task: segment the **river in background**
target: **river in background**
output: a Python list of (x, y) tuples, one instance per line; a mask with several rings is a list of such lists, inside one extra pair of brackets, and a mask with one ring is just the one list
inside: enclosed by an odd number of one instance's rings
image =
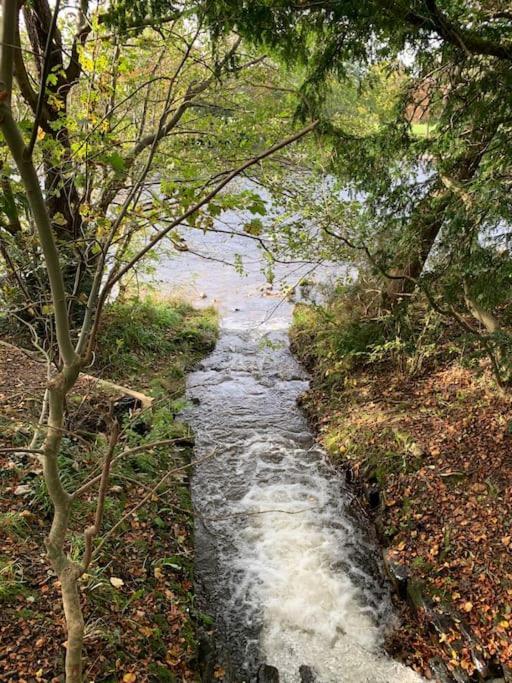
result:
[[(341, 476), (328, 464), (324, 452), (316, 444), (296, 400), (308, 385), (307, 377), (288, 348), (288, 333), (293, 305), (283, 295), (269, 291), (263, 275), (264, 259), (256, 241), (242, 237), (199, 233), (186, 237), (190, 251), (162, 259), (157, 269), (158, 290), (175, 293), (197, 305), (216, 305), (221, 315), (221, 336), (215, 349), (188, 378), (188, 396), (192, 405), (183, 415), (195, 431), (197, 464), (191, 483), (196, 517), (196, 571), (201, 601), (215, 621), (226, 681), (255, 681), (258, 668), (263, 662), (278, 667), (283, 682), (300, 681), (299, 667), (309, 666), (319, 683), (407, 683), (420, 680), (412, 671), (387, 657), (381, 648), (384, 635), (393, 623), (389, 594), (378, 559), (380, 552), (365, 531), (366, 519), (354, 515), (351, 493)], [(275, 291), (281, 285), (295, 286), (304, 276), (322, 282), (334, 275), (334, 268), (304, 263), (276, 266)], [(222, 226), (240, 230), (241, 215), (224, 213)], [(231, 267), (243, 255), (243, 275)]]

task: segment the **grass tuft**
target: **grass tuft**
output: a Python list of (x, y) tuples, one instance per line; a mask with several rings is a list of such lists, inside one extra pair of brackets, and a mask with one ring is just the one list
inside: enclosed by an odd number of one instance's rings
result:
[(136, 299), (111, 305), (106, 312), (99, 336), (96, 363), (97, 369), (114, 380), (129, 382), (133, 377), (143, 378), (154, 393), (164, 393), (177, 397), (183, 393), (185, 373), (204, 355), (206, 349), (213, 349), (217, 336), (217, 315), (213, 308), (198, 310), (183, 302), (156, 300), (148, 297), (142, 300)]

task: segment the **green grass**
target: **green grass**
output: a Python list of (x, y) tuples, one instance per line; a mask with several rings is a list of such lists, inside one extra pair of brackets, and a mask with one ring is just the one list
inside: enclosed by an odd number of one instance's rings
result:
[(183, 302), (148, 299), (136, 300), (113, 304), (107, 309), (99, 335), (95, 367), (103, 377), (126, 383), (135, 378), (140, 378), (157, 394), (164, 392), (177, 396), (183, 393), (185, 373), (209, 350), (213, 349), (217, 336), (217, 315), (213, 308), (198, 310)]
[(12, 538), (23, 539), (30, 533), (30, 526), (27, 520), (26, 516), (17, 511), (8, 511), (10, 512), (0, 513), (0, 528), (4, 534)]
[(0, 557), (0, 604), (12, 601), (25, 592), (25, 587), (22, 575), (22, 571), (18, 563), (5, 557)]
[(353, 365), (369, 361), (376, 348), (385, 343), (387, 320), (361, 319), (347, 311), (341, 300), (325, 307), (299, 304), (295, 307), (290, 335), (292, 347), (306, 367), (315, 367), (315, 371), (323, 376), (325, 382), (331, 384), (340, 380)]
[(292, 348), (302, 362), (327, 386), (337, 385), (350, 378), (350, 371), (359, 368), (374, 368), (392, 364), (401, 375), (413, 376), (422, 373), (428, 365), (434, 365), (440, 357), (446, 359), (460, 354), (460, 331), (449, 329), (440, 315), (429, 310), (427, 302), (421, 296), (404, 308), (398, 307), (393, 313), (376, 311), (368, 312), (362, 304), (356, 288), (339, 287), (329, 301), (323, 306), (304, 304), (296, 304), (290, 334)]

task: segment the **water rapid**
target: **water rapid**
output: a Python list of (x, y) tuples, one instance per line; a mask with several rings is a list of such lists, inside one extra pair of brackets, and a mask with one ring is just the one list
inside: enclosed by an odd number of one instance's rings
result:
[[(388, 590), (379, 567), (379, 551), (365, 531), (363, 518), (355, 514), (351, 492), (314, 440), (296, 400), (307, 387), (307, 377), (289, 350), (287, 334), (292, 305), (262, 291), (261, 254), (242, 237), (220, 238), (214, 235), (199, 239), (193, 251), (208, 254), (208, 261), (192, 252), (159, 267), (162, 285), (172, 279), (174, 291), (195, 291), (197, 301), (216, 302), (222, 315), (221, 334), (215, 350), (188, 378), (188, 395), (191, 406), (183, 414), (196, 433), (196, 465), (192, 486), (196, 523), (197, 576), (204, 603), (215, 621), (227, 682), (255, 681), (258, 668), (263, 662), (277, 667), (284, 683), (300, 681), (299, 667), (308, 665), (318, 683), (410, 683), (421, 680), (409, 669), (390, 659), (382, 650), (382, 640), (393, 619)], [(226, 264), (238, 253), (245, 254), (245, 273), (242, 277)], [(278, 275), (290, 283), (302, 275), (294, 266), (282, 266)]]

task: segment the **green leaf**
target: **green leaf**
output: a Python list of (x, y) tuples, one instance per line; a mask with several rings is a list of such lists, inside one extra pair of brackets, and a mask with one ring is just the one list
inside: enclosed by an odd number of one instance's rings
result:
[(53, 221), (52, 222), (60, 226), (66, 226), (67, 222), (64, 216), (61, 212), (57, 212), (53, 217)]
[(256, 236), (260, 236), (263, 231), (263, 225), (261, 219), (255, 218), (248, 222), (244, 224), (244, 232), (251, 235)]
[(107, 157), (107, 162), (111, 165), (113, 169), (116, 174), (120, 174), (124, 172), (125, 168), (125, 162), (122, 156), (118, 152), (114, 152)]

